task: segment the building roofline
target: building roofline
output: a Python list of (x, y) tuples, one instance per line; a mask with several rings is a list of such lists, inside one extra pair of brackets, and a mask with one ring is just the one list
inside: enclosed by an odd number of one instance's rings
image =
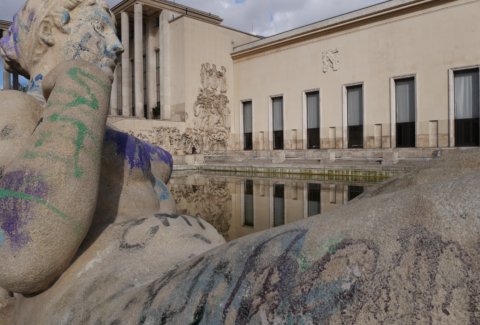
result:
[(165, 0), (124, 0), (119, 3), (111, 8), (112, 12), (116, 15), (130, 7), (132, 7), (134, 3), (141, 3), (148, 6), (156, 8), (169, 10), (175, 12), (185, 15), (197, 18), (197, 19), (210, 22), (215, 24), (219, 24), (224, 20), (217, 15), (209, 13), (190, 7), (175, 3), (171, 1)]
[(328, 34), (366, 24), (393, 16), (427, 7), (431, 7), (458, 0), (391, 0), (354, 11), (317, 22), (284, 32), (259, 40), (236, 46), (232, 54), (232, 59), (237, 59), (267, 51), (280, 47), (300, 42)]
[(5, 30), (9, 29), (8, 28), (11, 24), (11, 22), (10, 21), (0, 20), (0, 29)]
[[(259, 39), (263, 39), (264, 37), (259, 35), (255, 35), (244, 31), (227, 26), (219, 24), (215, 24), (209, 23), (217, 27), (233, 31), (239, 33), (249, 36), (254, 37)], [(183, 18), (188, 18), (192, 19), (199, 20), (198, 18), (190, 16), (181, 15), (177, 17), (176, 17), (168, 22), (171, 23), (177, 20), (179, 20)]]

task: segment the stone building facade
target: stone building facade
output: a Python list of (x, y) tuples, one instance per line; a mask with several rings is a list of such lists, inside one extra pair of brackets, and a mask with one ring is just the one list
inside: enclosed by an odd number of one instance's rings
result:
[(220, 17), (165, 0), (124, 0), (112, 9), (117, 19), (118, 31), (125, 49), (116, 71), (111, 100), (110, 124), (170, 150), (180, 162), (186, 159), (191, 162), (201, 154), (219, 154), (236, 157), (319, 158), (356, 154), (388, 157), (393, 152), (429, 152), (435, 148), (479, 146), (479, 77), (480, 53), (475, 41), (480, 33), (479, 15), (480, 0), (393, 0), (266, 38), (260, 37), (222, 26)]

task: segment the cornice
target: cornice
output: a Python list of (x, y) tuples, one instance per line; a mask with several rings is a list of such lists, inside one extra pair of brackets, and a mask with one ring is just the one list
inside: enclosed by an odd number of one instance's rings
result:
[(425, 9), (458, 0), (392, 0), (362, 9), (315, 23), (265, 38), (261, 40), (255, 41), (235, 47), (231, 56), (235, 60), (258, 54), (305, 41), (361, 26), (388, 19), (394, 17)]
[(210, 23), (219, 24), (223, 21), (219, 16), (189, 7), (169, 1), (163, 0), (125, 0), (112, 7), (112, 12), (117, 15), (124, 11), (128, 11), (132, 8), (135, 3), (140, 3), (147, 6), (160, 9), (163, 9), (175, 12), (202, 20), (210, 22)]

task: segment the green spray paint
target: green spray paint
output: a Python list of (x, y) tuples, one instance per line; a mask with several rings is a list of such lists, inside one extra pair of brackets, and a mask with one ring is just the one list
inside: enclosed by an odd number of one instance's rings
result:
[(80, 152), (84, 145), (85, 139), (88, 135), (95, 143), (99, 143), (96, 137), (87, 127), (83, 122), (79, 120), (72, 117), (66, 116), (62, 116), (56, 113), (49, 116), (48, 120), (52, 122), (56, 122), (61, 121), (70, 123), (77, 128), (77, 136), (74, 142), (75, 146), (75, 152), (73, 157), (74, 165), (74, 175), (77, 179), (83, 175), (83, 171), (79, 165), (79, 158)]

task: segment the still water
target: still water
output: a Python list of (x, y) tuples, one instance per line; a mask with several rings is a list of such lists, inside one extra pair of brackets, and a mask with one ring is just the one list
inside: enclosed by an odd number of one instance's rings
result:
[(299, 175), (281, 176), (287, 178), (277, 178), (269, 176), (231, 174), (231, 175), (203, 172), (199, 173), (190, 171), (175, 171), (172, 176), (169, 186), (177, 205), (178, 212), (189, 215), (199, 215), (214, 226), (228, 241), (256, 232), (289, 223), (332, 210), (345, 204), (364, 192), (368, 188), (377, 184), (369, 180), (355, 180), (336, 177), (332, 179), (318, 176), (313, 178), (303, 179)]

